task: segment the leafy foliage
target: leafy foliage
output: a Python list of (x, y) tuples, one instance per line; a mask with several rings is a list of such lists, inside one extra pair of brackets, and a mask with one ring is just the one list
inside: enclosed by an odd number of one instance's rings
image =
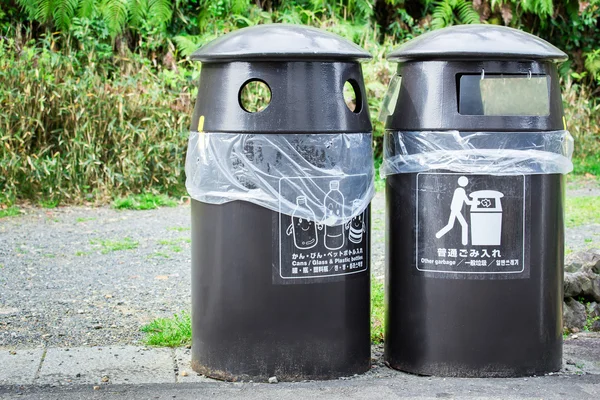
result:
[(164, 28), (171, 19), (172, 15), (171, 0), (17, 0), (20, 5), (31, 19), (50, 26), (55, 26), (63, 31), (67, 31), (76, 17), (92, 19), (96, 17), (102, 19), (108, 27), (112, 36), (121, 33), (126, 26), (136, 30), (145, 25)]
[(432, 15), (432, 20), (431, 24), (434, 29), (442, 28), (448, 26), (456, 24), (475, 24), (480, 22), (480, 16), (473, 8), (471, 1), (463, 0), (442, 0), (433, 2), (434, 7)]

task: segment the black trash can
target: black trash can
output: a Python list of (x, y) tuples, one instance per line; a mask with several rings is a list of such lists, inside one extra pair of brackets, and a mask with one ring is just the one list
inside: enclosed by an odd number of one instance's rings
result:
[[(276, 375), (278, 380), (328, 379), (366, 372), (370, 367), (370, 269), (369, 204), (374, 192), (374, 178), (371, 125), (359, 59), (369, 59), (371, 55), (347, 40), (314, 28), (275, 24), (243, 29), (221, 37), (198, 50), (191, 58), (203, 62), (186, 163), (187, 187), (192, 199), (192, 367), (198, 372), (221, 380), (265, 380)], [(265, 108), (255, 112), (244, 104), (246, 86), (258, 84), (271, 100)], [(345, 103), (343, 89), (347, 83), (356, 93), (352, 104)], [(248, 96), (262, 95), (258, 90)]]
[(565, 129), (558, 74), (554, 61), (567, 58), (563, 52), (535, 36), (510, 28), (479, 25), (451, 27), (422, 35), (387, 56), (400, 64), (391, 83), (383, 114), (386, 119), (382, 176), (386, 176), (387, 215), (385, 360), (390, 367), (417, 374), (465, 377), (505, 377), (541, 374), (560, 370), (562, 354), (563, 211), (564, 175), (571, 170), (572, 138)]

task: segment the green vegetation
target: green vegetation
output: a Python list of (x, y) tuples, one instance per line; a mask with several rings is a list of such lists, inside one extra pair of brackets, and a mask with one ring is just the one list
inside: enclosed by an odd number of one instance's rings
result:
[(111, 252), (136, 249), (140, 243), (127, 237), (121, 240), (91, 240), (89, 244), (95, 245), (99, 245), (101, 248), (101, 253), (106, 254)]
[(75, 254), (77, 256), (86, 256), (90, 254), (91, 254), (91, 252), (81, 251), (76, 251)]
[(170, 231), (184, 232), (189, 231), (190, 231), (191, 228), (189, 227), (170, 227), (166, 229)]
[(60, 200), (56, 199), (51, 199), (49, 200), (40, 200), (39, 202), (39, 206), (43, 208), (52, 209), (58, 207)]
[(96, 220), (98, 218), (92, 217), (78, 217), (76, 220), (76, 222), (81, 223), (85, 222), (92, 221)]
[[(142, 1), (110, 0), (3, 0), (0, 5), (0, 139), (0, 205), (10, 206), (24, 200), (51, 205), (88, 202), (101, 203), (134, 193), (165, 193), (176, 197), (185, 192), (183, 171), (188, 132), (201, 64), (186, 59), (190, 53), (214, 38), (237, 29), (264, 23), (289, 23), (316, 26), (350, 39), (374, 54), (374, 61), (362, 63), (373, 124), (376, 158), (381, 158), (383, 125), (377, 118), (386, 89), (396, 65), (383, 59), (384, 54), (405, 41), (428, 31), (450, 25), (479, 22), (513, 27), (537, 34), (567, 52), (571, 59), (559, 65), (564, 87), (564, 101), (567, 126), (575, 138), (575, 173), (600, 175), (600, 24), (600, 0), (482, 0), (343, 0), (332, 2), (313, 0), (164, 0)], [(142, 201), (118, 199), (114, 202), (126, 208), (144, 207)], [(376, 177), (376, 186), (381, 189), (383, 182)]]
[(166, 259), (170, 258), (170, 255), (164, 252), (154, 252), (150, 257), (158, 258), (162, 258)]
[(384, 329), (385, 325), (384, 312), (384, 283), (373, 278), (371, 280), (371, 341), (376, 344), (384, 342)]
[(10, 206), (5, 208), (4, 209), (0, 208), (0, 218), (14, 216), (20, 215), (20, 211), (18, 207), (14, 206)]
[[(169, 246), (170, 250), (177, 253), (181, 252), (183, 250), (181, 246), (179, 245), (182, 243), (190, 243), (191, 239), (188, 237), (179, 237), (181, 238), (171, 239), (167, 239), (159, 240), (158, 243), (163, 246)], [(159, 253), (154, 253), (157, 254)]]
[(586, 224), (600, 224), (600, 197), (592, 196), (584, 196), (580, 197), (566, 198), (565, 219), (565, 223), (567, 227), (574, 227)]
[(146, 344), (153, 346), (172, 347), (187, 345), (191, 344), (192, 335), (191, 318), (190, 314), (183, 311), (180, 315), (176, 314), (171, 318), (159, 318), (142, 327), (141, 331), (148, 334), (145, 339)]
[(116, 209), (146, 210), (155, 209), (159, 207), (173, 207), (177, 206), (177, 201), (165, 195), (158, 195), (150, 193), (146, 193), (144, 194), (136, 195), (114, 199), (112, 206)]

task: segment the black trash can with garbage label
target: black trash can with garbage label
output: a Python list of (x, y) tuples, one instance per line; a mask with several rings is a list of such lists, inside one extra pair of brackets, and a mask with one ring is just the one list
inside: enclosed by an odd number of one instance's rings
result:
[(563, 219), (564, 175), (571, 170), (572, 139), (565, 127), (556, 61), (567, 56), (549, 43), (529, 34), (511, 28), (481, 25), (452, 27), (424, 34), (389, 54), (388, 58), (400, 63), (392, 80), (381, 116), (385, 118), (384, 159), (380, 173), (386, 178), (387, 235), (386, 242), (386, 313), (385, 360), (391, 367), (417, 374), (468, 377), (504, 377), (540, 374), (560, 370), (562, 359), (562, 298), (564, 234)]
[[(243, 29), (220, 37), (195, 52), (191, 58), (203, 62), (186, 162), (186, 186), (192, 198), (192, 366), (195, 371), (217, 379), (261, 381), (274, 376), (279, 380), (329, 379), (361, 373), (370, 369), (370, 268), (369, 205), (374, 193), (374, 176), (371, 127), (360, 62), (371, 56), (355, 44), (321, 30), (299, 26), (274, 24)], [(346, 84), (355, 95), (346, 103), (343, 89)]]

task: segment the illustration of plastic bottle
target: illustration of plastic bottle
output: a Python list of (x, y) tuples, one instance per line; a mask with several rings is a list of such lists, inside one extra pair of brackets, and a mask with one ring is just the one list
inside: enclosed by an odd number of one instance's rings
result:
[[(325, 220), (328, 224), (334, 221), (342, 222), (344, 218), (344, 199), (343, 195), (339, 190), (339, 181), (330, 181), (330, 190), (326, 195), (324, 200), (325, 214)], [(326, 249), (333, 250), (339, 249), (344, 246), (345, 240), (345, 233), (344, 224), (332, 226), (325, 224), (324, 233), (324, 242)]]
[[(291, 217), (291, 223), (286, 230), (286, 234), (289, 235), (293, 234), (295, 245), (297, 249), (309, 249), (317, 245), (318, 240), (317, 233), (316, 218), (314, 213), (307, 204), (306, 197), (304, 196), (298, 196), (296, 199), (296, 206)], [(300, 208), (308, 210), (311, 215), (311, 220), (296, 216)]]
[[(366, 228), (364, 224), (364, 212), (357, 215), (348, 223), (349, 229), (349, 233), (348, 238), (350, 242), (357, 244), (361, 243), (363, 238), (363, 233), (366, 232)], [(361, 200), (354, 200), (352, 204), (353, 204), (353, 213), (357, 210), (361, 203)]]

